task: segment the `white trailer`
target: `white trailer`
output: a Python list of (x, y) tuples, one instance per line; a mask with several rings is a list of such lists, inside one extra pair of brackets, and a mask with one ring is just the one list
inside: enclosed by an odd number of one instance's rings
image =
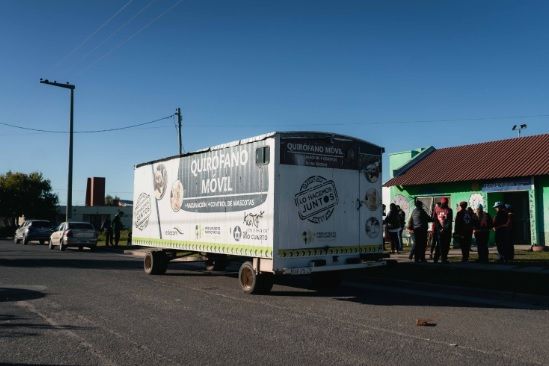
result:
[(383, 148), (356, 138), (330, 133), (308, 132), (275, 132), (137, 165), (134, 173), (133, 244), (153, 248), (145, 258), (143, 266), (148, 274), (163, 274), (169, 261), (184, 252), (201, 253), (209, 258), (209, 265), (222, 269), (228, 255), (248, 258), (239, 269), (239, 283), (246, 293), (268, 292), (272, 288), (274, 275), (289, 274), (312, 274), (314, 283), (320, 286), (337, 285), (342, 270), (355, 269), (384, 265), (383, 255), (381, 175), (381, 157)]

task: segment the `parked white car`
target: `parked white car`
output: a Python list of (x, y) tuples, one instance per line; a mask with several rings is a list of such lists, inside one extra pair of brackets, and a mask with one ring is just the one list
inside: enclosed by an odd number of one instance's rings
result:
[(57, 245), (62, 252), (67, 247), (78, 247), (80, 251), (85, 247), (91, 248), (89, 250), (95, 250), (97, 243), (97, 234), (95, 228), (89, 222), (62, 222), (50, 236), (49, 247), (52, 250)]

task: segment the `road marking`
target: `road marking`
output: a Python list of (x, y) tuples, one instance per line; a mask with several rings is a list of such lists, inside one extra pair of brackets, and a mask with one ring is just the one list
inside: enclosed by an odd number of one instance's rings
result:
[(57, 331), (63, 333), (69, 337), (75, 339), (82, 345), (88, 349), (90, 353), (91, 353), (101, 360), (102, 364), (107, 365), (116, 365), (116, 363), (108, 358), (98, 350), (90, 343), (84, 338), (60, 325), (54, 320), (41, 312), (34, 307), (34, 305), (27, 301), (17, 301), (16, 305), (28, 311), (37, 315), (49, 324)]
[[(250, 296), (246, 298), (232, 296), (215, 291), (210, 291), (202, 288), (185, 285), (183, 286), (191, 290), (214, 296), (216, 296), (232, 300), (256, 305), (260, 305), (283, 311), (289, 315), (304, 317), (313, 317), (327, 321), (336, 322), (352, 328), (361, 328), (369, 332), (380, 332), (400, 337), (455, 349), (471, 352), (476, 352), (481, 354), (499, 357), (514, 361), (518, 360), (511, 355), (499, 351), (493, 351), (464, 345), (460, 345), (454, 342), (447, 342), (429, 338), (371, 325), (366, 325), (361, 323), (345, 321), (331, 316), (327, 316), (316, 313), (307, 312), (284, 306), (276, 305), (270, 302), (260, 301), (258, 297)], [(165, 287), (177, 287), (172, 284), (162, 281), (156, 278), (151, 278), (152, 281)], [(542, 366), (546, 364), (533, 361), (529, 361), (530, 364)], [(400, 288), (392, 291), (402, 292)], [(433, 294), (425, 292), (425, 294), (430, 296)], [(388, 290), (384, 286), (382, 290)], [(352, 286), (345, 285), (347, 288)], [(407, 292), (412, 290), (403, 290)]]

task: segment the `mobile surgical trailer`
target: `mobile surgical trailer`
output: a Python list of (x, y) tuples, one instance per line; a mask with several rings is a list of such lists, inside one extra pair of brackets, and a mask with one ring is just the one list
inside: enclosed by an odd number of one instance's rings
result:
[(332, 133), (310, 132), (274, 132), (185, 154), (157, 160), (137, 165), (134, 172), (133, 245), (155, 248), (146, 254), (144, 262), (145, 273), (161, 274), (166, 271), (168, 262), (183, 252), (201, 253), (220, 269), (228, 256), (246, 257), (239, 271), (239, 283), (246, 293), (267, 292), (271, 290), (274, 276), (285, 274), (311, 274), (317, 284), (337, 284), (340, 271), (384, 265), (383, 250), (381, 189), (381, 157), (383, 148), (357, 138)]

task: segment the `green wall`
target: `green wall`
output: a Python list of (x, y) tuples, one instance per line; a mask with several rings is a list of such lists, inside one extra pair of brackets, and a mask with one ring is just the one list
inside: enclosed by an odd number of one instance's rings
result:
[[(448, 196), (455, 216), (456, 206), (460, 201), (466, 201), (470, 205), (480, 200), (486, 210), (494, 217), (495, 211), (492, 207), (496, 201), (504, 201), (502, 192), (493, 192), (487, 193), (481, 191), (482, 182), (468, 182), (451, 183), (401, 187), (397, 186), (390, 187), (391, 202), (397, 202), (406, 212), (408, 217), (413, 207), (414, 198), (418, 196)], [(528, 190), (531, 244), (549, 245), (549, 176), (534, 177), (534, 189)], [(393, 178), (393, 172), (403, 166), (427, 148), (422, 148), (403, 152), (391, 154), (389, 158), (390, 174)], [(493, 243), (493, 233), (489, 241)], [(408, 210), (406, 210), (403, 206), (408, 206)]]
[(538, 231), (538, 239), (540, 244), (549, 245), (549, 176), (544, 176), (535, 178), (536, 200), (536, 207), (537, 205), (536, 215)]

